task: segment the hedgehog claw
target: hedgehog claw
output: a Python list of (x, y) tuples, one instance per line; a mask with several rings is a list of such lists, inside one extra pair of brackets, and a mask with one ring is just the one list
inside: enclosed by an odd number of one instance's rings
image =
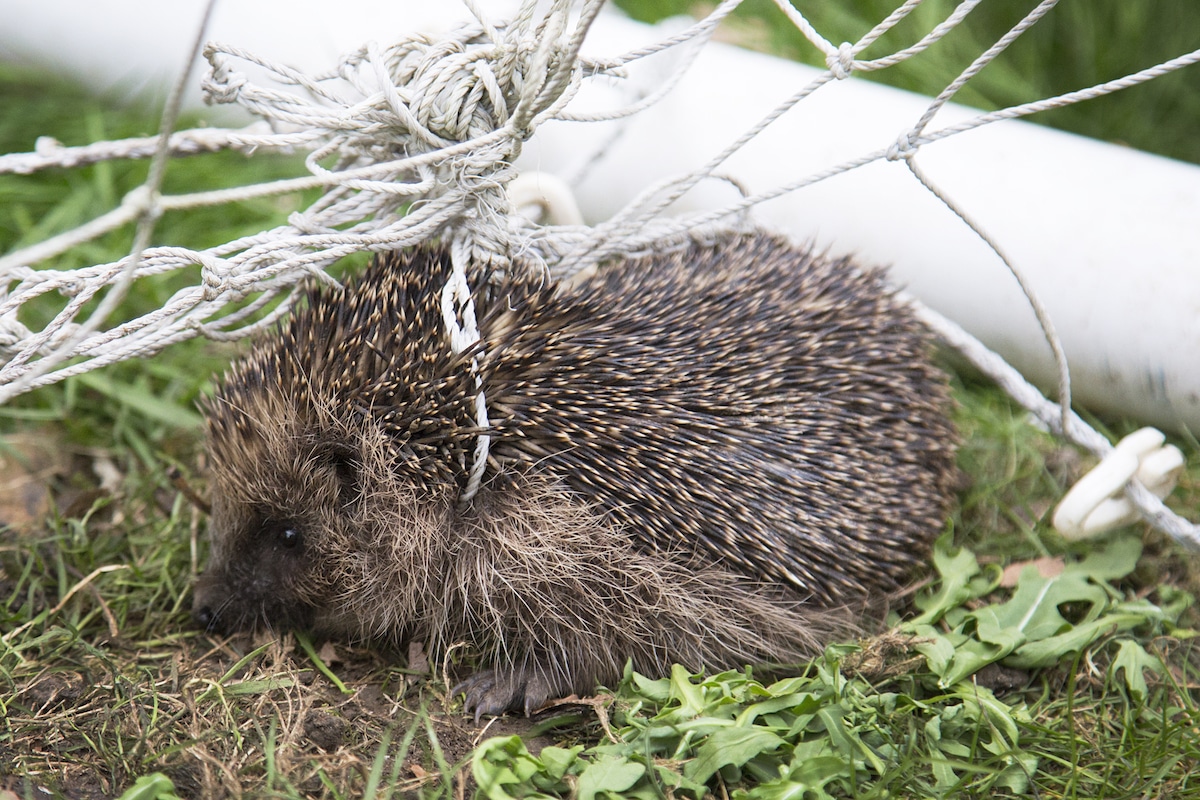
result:
[(474, 716), (474, 721), (478, 724), (483, 716), (499, 716), (515, 705), (515, 698), (511, 691), (505, 692), (503, 687), (497, 686), (497, 676), (493, 670), (482, 670), (470, 676), (455, 686), (451, 691), (451, 696), (464, 695), (464, 712)]
[(549, 700), (551, 692), (543, 680), (527, 678), (516, 672), (503, 672), (487, 669), (475, 673), (459, 683), (451, 691), (451, 696), (464, 695), (464, 711), (469, 714), (473, 713), (476, 724), (485, 716), (500, 716), (506, 712), (521, 709), (529, 716)]

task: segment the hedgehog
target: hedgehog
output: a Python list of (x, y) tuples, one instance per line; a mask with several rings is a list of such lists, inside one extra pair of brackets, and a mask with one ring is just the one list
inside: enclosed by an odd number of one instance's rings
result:
[[(802, 661), (857, 624), (855, 612), (909, 580), (945, 524), (952, 492), (955, 442), (946, 377), (933, 363), (931, 337), (879, 273), (764, 233), (734, 234), (610, 263), (572, 281), (552, 282), (530, 268), (468, 267), (479, 340), (455, 353), (442, 318), (442, 294), (453, 269), (448, 249), (435, 244), (382, 256), (343, 288), (310, 289), (295, 314), (230, 368), (205, 406), (211, 479), (210, 561), (194, 590), (193, 620), (211, 632), (297, 629), (373, 643), (423, 642), (432, 653), (468, 642), (478, 668), (455, 689), (475, 716), (541, 708), (549, 701), (614, 683), (627, 667), (662, 676), (677, 662), (695, 671)], [(478, 492), (466, 492), (482, 437), (488, 441)], [(482, 392), (487, 426), (476, 414)]]

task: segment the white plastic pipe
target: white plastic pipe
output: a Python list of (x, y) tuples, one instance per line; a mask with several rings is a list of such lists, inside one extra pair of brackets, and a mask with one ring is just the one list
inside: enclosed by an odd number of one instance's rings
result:
[[(1051, 314), (1070, 361), (1076, 400), (1092, 408), (1117, 412), (1169, 427), (1200, 427), (1200, 167), (1014, 120), (994, 124), (924, 147), (917, 158), (924, 172), (988, 231), (1029, 279)], [(1052, 358), (1029, 305), (997, 256), (898, 162), (876, 162), (759, 206), (757, 217), (802, 239), (810, 238), (836, 252), (854, 251), (865, 262), (890, 266), (893, 279), (980, 338), (1044, 388), (1055, 385)], [(725, 45), (709, 44), (672, 95), (634, 120), (608, 156), (576, 190), (586, 217), (606, 219), (649, 182), (699, 166), (766, 114), (779, 101), (817, 77), (819, 70)], [(791, 110), (721, 168), (755, 193), (793, 181), (887, 146), (921, 117), (931, 101), (925, 97), (853, 79), (829, 84)], [(537, 167), (552, 171), (574, 162), (582, 125), (552, 123), (542, 128)], [(588, 39), (593, 48), (611, 53), (642, 33), (629, 21), (609, 19)], [(681, 200), (679, 208), (716, 208), (735, 199), (733, 189), (712, 185)], [(928, 132), (978, 115), (975, 110), (950, 106), (939, 112)]]
[[(922, 169), (998, 241), (1044, 301), (1064, 342), (1078, 402), (1170, 427), (1200, 428), (1200, 229), (1200, 168), (1020, 122), (1005, 121), (925, 147), (918, 156)], [(755, 214), (772, 226), (837, 252), (855, 252), (863, 262), (890, 265), (893, 278), (927, 303), (954, 319), (1045, 387), (1054, 384), (1049, 352), (1027, 303), (995, 254), (919, 184), (900, 161), (872, 164), (762, 205)], [(700, 166), (779, 102), (820, 74), (812, 68), (714, 43), (706, 47), (674, 93), (638, 117), (577, 188), (580, 207), (591, 222), (606, 219), (650, 182)], [(103, 4), (66, 0), (6, 0), (0, 54), (41, 60), (107, 87), (118, 81), (160, 87), (176, 73), (202, 6), (200, 0), (111, 0)], [(720, 169), (754, 191), (766, 190), (887, 146), (920, 117), (930, 100), (854, 78), (826, 86), (795, 108)], [(386, 0), (294, 1), (245, 0), (220, 4), (209, 36), (309, 70), (321, 68), (367, 39), (388, 40), (415, 30), (441, 30), (468, 16), (457, 4)], [(569, 175), (606, 135), (601, 126), (556, 122), (542, 127), (521, 163), (529, 168)], [(584, 54), (613, 55), (660, 37), (659, 31), (606, 14), (594, 26)], [(671, 211), (720, 207), (735, 198), (730, 188), (708, 182)], [(598, 88), (579, 98), (578, 108), (614, 107), (625, 97), (620, 90)], [(949, 106), (936, 117), (929, 131), (976, 115), (972, 110)], [(650, 63), (634, 80), (660, 81), (667, 65)], [(482, 0), (482, 7), (502, 17), (497, 4)]]

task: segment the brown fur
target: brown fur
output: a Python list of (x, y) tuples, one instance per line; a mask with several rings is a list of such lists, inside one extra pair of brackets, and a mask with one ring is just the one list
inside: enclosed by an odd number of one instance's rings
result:
[[(438, 310), (449, 259), (437, 248), (385, 257), (344, 292), (317, 293), (279, 334), (266, 338), (228, 374), (209, 406), (209, 432), (213, 474), (212, 560), (195, 593), (196, 618), (214, 630), (260, 625), (309, 628), (363, 638), (418, 638), (437, 648), (468, 640), (488, 667), (466, 682), (468, 705), (480, 713), (536, 707), (551, 697), (615, 680), (628, 658), (638, 670), (662, 675), (671, 663), (713, 668), (810, 656), (844, 619), (835, 609), (896, 586), (924, 556), (946, 513), (954, 458), (944, 379), (929, 365), (927, 336), (873, 274), (815, 258), (768, 236), (751, 236), (606, 267), (574, 287), (472, 275), (483, 340), (479, 352), (451, 355)], [(478, 355), (494, 437), (485, 487), (466, 505), (458, 503), (478, 433), (472, 422), (470, 356)]]

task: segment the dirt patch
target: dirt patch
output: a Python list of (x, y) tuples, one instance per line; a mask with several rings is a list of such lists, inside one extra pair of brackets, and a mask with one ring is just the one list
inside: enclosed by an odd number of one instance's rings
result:
[(51, 482), (69, 471), (71, 460), (55, 435), (31, 432), (0, 437), (0, 527), (7, 527), (17, 531), (28, 531), (40, 523), (51, 510)]
[(346, 720), (326, 711), (312, 710), (305, 715), (303, 723), (304, 735), (312, 744), (325, 751), (334, 751), (342, 745), (351, 727), (350, 723)]
[[(435, 788), (470, 793), (470, 754), (487, 736), (529, 735), (561, 710), (529, 718), (507, 717), (474, 722), (453, 699), (448, 700), (440, 676), (416, 674), (397, 667), (385, 653), (338, 646), (330, 661), (343, 690), (286, 637), (280, 641), (214, 641), (200, 633), (188, 633), (157, 643), (108, 642), (102, 649), (89, 645), (77, 668), (28, 674), (12, 700), (6, 725), (11, 735), (0, 755), (0, 787), (22, 796), (56, 796), (87, 799), (119, 795), (141, 776), (158, 771), (172, 779), (177, 794), (184, 798), (283, 796), (332, 797), (331, 784), (341, 796), (354, 796), (365, 788), (372, 769), (381, 767), (384, 783), (404, 792)], [(536, 752), (554, 739), (546, 735), (529, 738), (529, 748)]]
[(75, 706), (85, 692), (86, 680), (82, 674), (68, 672), (48, 674), (37, 679), (18, 695), (18, 700), (36, 712), (51, 712)]

